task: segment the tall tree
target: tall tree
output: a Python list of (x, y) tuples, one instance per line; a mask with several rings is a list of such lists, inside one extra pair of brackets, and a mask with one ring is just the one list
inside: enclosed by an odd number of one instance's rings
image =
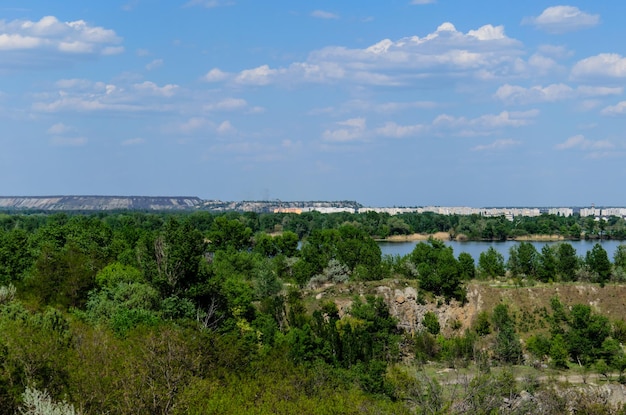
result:
[(595, 244), (592, 250), (588, 251), (586, 255), (585, 262), (591, 272), (595, 275), (597, 282), (603, 285), (610, 279), (611, 273), (611, 264), (608, 258), (608, 255), (605, 249), (599, 244)]
[(495, 248), (489, 247), (487, 251), (481, 252), (479, 257), (478, 268), (480, 276), (484, 278), (496, 278), (502, 276), (504, 276), (505, 272), (504, 263), (504, 259), (503, 255), (498, 252)]

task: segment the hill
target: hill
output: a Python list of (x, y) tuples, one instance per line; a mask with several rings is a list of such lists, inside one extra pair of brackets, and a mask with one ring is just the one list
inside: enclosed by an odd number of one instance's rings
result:
[(169, 197), (127, 196), (29, 196), (27, 197), (0, 197), (0, 208), (5, 209), (30, 209), (52, 211), (96, 211), (119, 210), (186, 210), (195, 208), (201, 204), (202, 200), (197, 197), (187, 197), (183, 196)]

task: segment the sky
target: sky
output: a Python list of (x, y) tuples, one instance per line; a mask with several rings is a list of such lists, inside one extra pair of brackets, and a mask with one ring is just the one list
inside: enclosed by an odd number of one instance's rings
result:
[(539, 0), (516, 2), (489, 0), (314, 0), (310, 1), (256, 0), (63, 0), (3, 0), (0, 4), (0, 196), (87, 195), (194, 196), (214, 200), (355, 200), (366, 206), (626, 206), (626, 41), (626, 2), (620, 0), (551, 2)]

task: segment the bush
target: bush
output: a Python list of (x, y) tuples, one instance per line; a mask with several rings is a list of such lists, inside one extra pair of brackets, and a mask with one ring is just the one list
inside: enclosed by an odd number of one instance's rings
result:
[(63, 401), (58, 403), (53, 401), (47, 391), (40, 391), (34, 388), (26, 387), (26, 389), (22, 395), (23, 402), (19, 413), (22, 415), (75, 415), (77, 413), (72, 405)]

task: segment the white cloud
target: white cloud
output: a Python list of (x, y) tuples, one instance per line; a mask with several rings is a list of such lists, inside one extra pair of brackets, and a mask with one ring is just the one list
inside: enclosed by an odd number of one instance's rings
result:
[(120, 54), (124, 52), (125, 48), (122, 46), (118, 46), (112, 47), (114, 46), (103, 47), (101, 54), (105, 56), (108, 56)]
[(436, 31), (423, 37), (415, 36), (400, 39), (396, 41), (385, 39), (364, 49), (351, 49), (339, 46), (328, 47), (311, 52), (306, 61), (293, 63), (285, 67), (273, 68), (266, 65), (244, 70), (232, 76), (215, 68), (205, 75), (205, 81), (225, 81), (233, 78), (236, 84), (265, 85), (280, 82), (290, 84), (299, 82), (322, 83), (353, 83), (365, 85), (402, 86), (425, 82), (432, 78), (443, 78), (460, 79), (464, 78), (493, 79), (521, 75), (528, 69), (521, 57), (524, 53), (521, 43), (507, 36), (502, 26), (486, 25), (466, 33), (460, 32), (450, 23), (442, 23)]
[(411, 2), (410, 4), (414, 5), (418, 5), (431, 4), (436, 3), (436, 0), (411, 0)]
[(220, 101), (213, 103), (204, 105), (203, 110), (207, 112), (216, 111), (228, 111), (239, 110), (247, 108), (248, 104), (246, 100), (238, 98), (227, 98)]
[(146, 69), (150, 71), (158, 68), (162, 66), (164, 62), (163, 59), (155, 59), (146, 65)]
[(532, 25), (539, 29), (555, 34), (560, 34), (568, 32), (576, 31), (596, 26), (600, 21), (600, 16), (587, 13), (573, 6), (561, 5), (546, 8), (539, 16), (524, 19), (521, 23)]
[(570, 50), (563, 46), (559, 45), (552, 45), (546, 44), (538, 46), (538, 52), (542, 55), (550, 57), (556, 59), (562, 59), (570, 57), (574, 55), (573, 51)]
[(269, 68), (269, 65), (263, 65), (256, 68), (242, 71), (235, 79), (235, 83), (236, 82), (240, 84), (253, 85), (266, 85), (272, 82), (272, 78), (279, 73), (279, 70)]
[(323, 140), (329, 142), (337, 142), (342, 143), (362, 140), (365, 138), (366, 124), (366, 118), (354, 118), (335, 123), (341, 128), (325, 130), (322, 136)]
[(592, 97), (597, 97), (621, 94), (624, 89), (621, 87), (580, 86), (575, 89), (565, 84), (553, 84), (546, 86), (533, 86), (529, 88), (507, 84), (499, 87), (494, 96), (498, 99), (508, 104), (524, 104), (542, 102), (555, 102), (570, 99)]
[(557, 61), (552, 58), (539, 54), (533, 54), (528, 61), (528, 65), (535, 70), (537, 74), (544, 76), (556, 71), (564, 71), (563, 67), (557, 63)]
[(141, 92), (145, 92), (151, 95), (167, 97), (173, 97), (179, 88), (179, 85), (169, 84), (160, 87), (154, 83), (149, 81), (144, 82), (139, 84), (133, 84), (134, 89)]
[(446, 132), (450, 134), (462, 136), (473, 136), (490, 135), (505, 128), (516, 128), (525, 126), (531, 124), (539, 114), (539, 110), (530, 110), (528, 111), (503, 111), (498, 114), (488, 114), (478, 117), (470, 119), (463, 117), (456, 117), (445, 114), (440, 115), (434, 119), (432, 125), (438, 132), (442, 133)]
[(235, 127), (229, 122), (231, 121), (226, 120), (221, 123), (216, 129), (217, 132), (222, 135), (235, 133), (236, 131)]
[(339, 19), (339, 15), (336, 14), (331, 12), (320, 10), (316, 10), (311, 13), (312, 18), (313, 17), (323, 19)]
[(428, 127), (421, 124), (413, 125), (399, 125), (394, 122), (387, 122), (384, 126), (377, 129), (376, 132), (377, 134), (382, 136), (398, 138), (402, 138), (410, 136), (416, 136), (421, 134), (427, 131)]
[(620, 55), (604, 53), (598, 55), (586, 58), (576, 63), (573, 67), (571, 73), (572, 77), (577, 78), (596, 78), (600, 77), (615, 78), (626, 78), (626, 59)]
[(565, 141), (556, 145), (555, 149), (560, 150), (578, 149), (587, 150), (595, 150), (610, 149), (614, 147), (612, 143), (607, 140), (603, 140), (595, 141), (586, 139), (583, 135), (576, 135), (571, 137), (570, 137)]
[(73, 128), (66, 125), (61, 122), (55, 124), (48, 128), (47, 133), (53, 135), (59, 135), (64, 134), (73, 130)]
[(60, 89), (51, 92), (38, 94), (32, 107), (35, 111), (46, 112), (137, 112), (142, 111), (159, 112), (172, 109), (172, 105), (163, 103), (171, 100), (179, 89), (177, 85), (168, 84), (161, 86), (149, 81), (130, 85), (95, 82), (84, 79), (68, 79), (58, 81), (55, 86)]
[[(0, 56), (8, 54), (0, 60), (5, 62), (0, 66), (28, 66), (32, 67), (43, 66), (53, 55), (58, 60), (71, 60), (74, 56), (89, 55), (109, 55), (123, 52), (124, 48), (119, 45), (123, 39), (117, 35), (114, 30), (92, 25), (82, 20), (62, 22), (53, 16), (45, 16), (38, 21), (22, 20), (5, 21), (0, 19)], [(18, 54), (11, 54), (14, 52), (21, 52)], [(45, 53), (46, 59), (42, 59)]]
[(586, 97), (595, 96), (602, 96), (621, 95), (625, 89), (622, 87), (612, 87), (592, 86), (588, 86), (582, 85), (577, 88), (577, 91), (583, 96), (588, 96)]
[(510, 139), (498, 139), (491, 143), (483, 145), (479, 145), (472, 148), (473, 151), (480, 151), (501, 150), (510, 147), (519, 145), (521, 142), (516, 140)]
[(225, 72), (224, 72), (217, 68), (212, 68), (203, 78), (204, 80), (208, 82), (220, 82), (225, 80), (229, 78), (231, 75)]
[(608, 106), (600, 112), (604, 115), (609, 115), (613, 116), (618, 115), (622, 115), (626, 114), (626, 101), (622, 101), (617, 104), (612, 106)]
[(570, 86), (563, 84), (553, 84), (546, 87), (538, 86), (534, 86), (530, 88), (505, 84), (498, 89), (495, 95), (496, 98), (507, 103), (515, 103), (524, 104), (538, 102), (553, 102), (574, 97), (576, 92)]

